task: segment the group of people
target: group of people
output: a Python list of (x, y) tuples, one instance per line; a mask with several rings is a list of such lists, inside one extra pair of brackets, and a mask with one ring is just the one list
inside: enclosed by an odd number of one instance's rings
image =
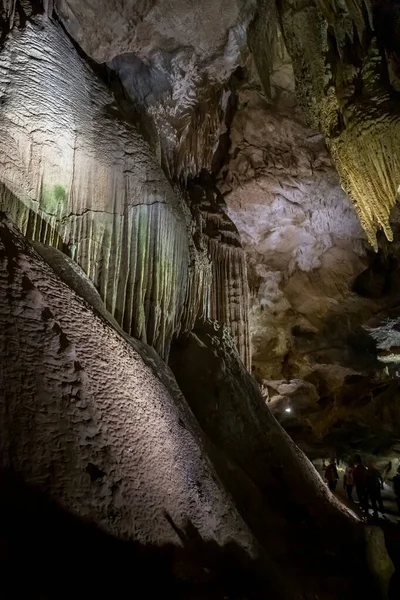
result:
[[(383, 488), (383, 477), (373, 463), (370, 463), (367, 468), (363, 463), (360, 455), (356, 455), (354, 462), (350, 462), (345, 470), (343, 484), (349, 500), (353, 501), (353, 492), (355, 487), (360, 507), (363, 511), (368, 512), (370, 502), (371, 504), (374, 516), (378, 516), (378, 508), (383, 514), (384, 510), (381, 492)], [(332, 459), (329, 464), (325, 469), (325, 479), (330, 490), (335, 492), (339, 478), (335, 459)], [(397, 502), (399, 514), (400, 514), (400, 465), (392, 481), (394, 494)]]

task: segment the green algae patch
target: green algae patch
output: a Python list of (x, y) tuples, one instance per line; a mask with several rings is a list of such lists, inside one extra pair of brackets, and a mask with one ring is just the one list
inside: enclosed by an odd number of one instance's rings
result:
[(53, 186), (45, 184), (42, 188), (42, 192), (40, 202), (40, 206), (43, 211), (49, 214), (55, 215), (60, 214), (63, 210), (65, 206), (67, 199), (65, 187), (58, 185)]

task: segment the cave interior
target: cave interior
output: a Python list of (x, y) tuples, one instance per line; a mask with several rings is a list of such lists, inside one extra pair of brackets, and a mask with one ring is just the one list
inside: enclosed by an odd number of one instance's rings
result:
[(49, 600), (77, 598), (170, 597), (179, 600), (398, 600), (400, 596), (400, 207), (400, 0), (10, 0), (0, 0), (0, 568), (0, 595), (6, 599)]

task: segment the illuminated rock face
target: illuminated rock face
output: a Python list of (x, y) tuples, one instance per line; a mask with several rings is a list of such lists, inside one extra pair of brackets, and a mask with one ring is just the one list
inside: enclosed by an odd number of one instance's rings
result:
[[(258, 386), (245, 369), (230, 338), (222, 328), (205, 320), (207, 316), (229, 325), (245, 366), (250, 366), (246, 261), (239, 233), (245, 237), (253, 295), (254, 329), (261, 323), (265, 333), (279, 312), (283, 334), (261, 341), (256, 366), (284, 377), (293, 338), (313, 335), (334, 304), (350, 298), (346, 282), (362, 268), (361, 232), (344, 198), (320, 138), (298, 123), (266, 114), (250, 91), (248, 108), (236, 87), (251, 47), (261, 49), (263, 40), (253, 22), (257, 2), (167, 2), (80, 2), (59, 0), (55, 3), (57, 14), (79, 46), (97, 61), (108, 61), (99, 71), (111, 79), (117, 75), (125, 90), (125, 105), (117, 107), (107, 86), (98, 78), (51, 16), (54, 3), (45, 2), (47, 15), (24, 20), (20, 15), (30, 3), (3, 2), (0, 9), (13, 27), (4, 33), (0, 57), (0, 205), (22, 230), (22, 236), (4, 218), (0, 230), (0, 345), (3, 388), (0, 406), (2, 466), (82, 518), (96, 523), (115, 537), (151, 544), (182, 543), (179, 533), (190, 523), (202, 541), (237, 544), (282, 583), (282, 593), (271, 597), (317, 596), (325, 600), (366, 597), (355, 573), (364, 573), (362, 530), (335, 503), (313, 468), (271, 415)], [(298, 405), (317, 402), (316, 383), (271, 382), (264, 379), (264, 388), (291, 396)], [(289, 64), (271, 73), (269, 83), (277, 96), (293, 92)], [(297, 346), (292, 365), (305, 375), (310, 362)], [(171, 361), (195, 419), (165, 362), (174, 339)], [(149, 144), (130, 123), (140, 116)], [(39, 255), (26, 245), (24, 236), (35, 241)], [(340, 557), (332, 581), (331, 556)], [(44, 257), (68, 285), (63, 284), (40, 256)], [(65, 260), (53, 248), (61, 248), (72, 260)], [(225, 213), (226, 203), (239, 232)], [(226, 157), (227, 163), (217, 182), (217, 174)], [(253, 57), (259, 69), (262, 56)], [(272, 310), (264, 321), (265, 306)], [(302, 180), (294, 191), (293, 179)]]
[[(261, 2), (256, 16), (254, 1), (207, 3), (195, 9), (184, 0), (172, 1), (162, 20), (160, 3), (105, 3), (97, 21), (93, 19), (93, 2), (56, 1), (56, 13), (76, 41), (94, 60), (107, 62), (109, 77), (119, 76), (127, 98), (125, 108), (139, 126), (151, 123), (147, 145), (136, 129), (125, 122), (108, 89), (78, 55), (62, 29), (50, 19), (37, 17), (23, 24), (7, 3), (9, 20), (21, 25), (6, 36), (1, 58), (0, 179), (4, 185), (1, 204), (28, 237), (60, 247), (82, 266), (99, 291), (107, 308), (126, 332), (154, 347), (161, 357), (167, 358), (172, 336), (191, 329), (199, 316), (214, 319), (230, 327), (245, 365), (250, 368), (267, 389), (270, 381), (311, 379), (310, 405), (329, 388), (335, 394), (360, 367), (347, 357), (360, 350), (347, 342), (361, 323), (383, 306), (378, 300), (358, 297), (350, 291), (351, 283), (366, 265), (363, 235), (324, 147), (322, 137), (302, 124), (296, 105), (292, 65), (275, 22), (274, 2)], [(250, 342), (247, 272), (251, 289)], [(290, 50), (297, 70), (293, 38)], [(178, 190), (178, 180), (185, 192), (184, 201)], [(249, 78), (239, 90), (237, 79)], [(216, 23), (214, 9), (224, 16)], [(284, 22), (283, 33), (287, 32), (289, 17)], [(206, 183), (203, 168), (213, 183)], [(53, 3), (46, 3), (50, 15)]]
[(85, 302), (60, 280), (38, 254), (26, 245), (21, 235), (3, 217), (0, 227), (0, 264), (1, 326), (0, 342), (2, 389), (0, 408), (1, 442), (1, 467), (11, 469), (28, 483), (47, 493), (63, 507), (101, 526), (118, 537), (149, 543), (179, 542), (170, 520), (182, 531), (189, 520), (204, 540), (213, 539), (222, 544), (234, 539), (252, 553), (253, 539), (217, 479), (200, 438), (198, 426), (182, 398), (171, 394), (137, 352), (102, 318), (95, 315)]
[(253, 364), (260, 378), (304, 377), (312, 368), (313, 356), (296, 354), (296, 331), (314, 337), (314, 353), (320, 344), (317, 338), (326, 326), (327, 320), (344, 313), (344, 302), (348, 313), (356, 315), (361, 306), (368, 311), (369, 303), (350, 293), (351, 281), (366, 267), (363, 233), (354, 210), (340, 186), (338, 178), (319, 134), (305, 127), (293, 114), (272, 109), (259, 89), (246, 85), (238, 93), (238, 107), (230, 128), (231, 145), (228, 159), (219, 176), (218, 184), (228, 208), (228, 213), (238, 228), (247, 257), (251, 299), (250, 323), (253, 349)]
[[(241, 548), (247, 559), (258, 557), (267, 586), (257, 597), (268, 597), (272, 581), (279, 589), (274, 598), (291, 598), (297, 590), (318, 592), (322, 599), (331, 600), (340, 591), (343, 598), (357, 598), (358, 576), (348, 578), (348, 565), (363, 566), (362, 533), (354, 520), (340, 510), (306, 458), (302, 455), (269, 413), (253, 380), (242, 364), (230, 336), (209, 324), (189, 335), (190, 347), (180, 357), (186, 367), (180, 371), (186, 394), (196, 411), (200, 426), (180, 392), (161, 380), (167, 370), (160, 359), (155, 361), (157, 375), (131, 343), (112, 327), (106, 313), (95, 314), (90, 306), (60, 279), (3, 215), (0, 224), (0, 349), (2, 384), (0, 408), (0, 424), (3, 434), (0, 442), (1, 470), (6, 469), (57, 502), (65, 510), (94, 523), (118, 539), (156, 545), (180, 546), (188, 523), (196, 532), (196, 545), (214, 541), (214, 551), (222, 555), (222, 547), (229, 544)], [(94, 297), (85, 275), (71, 275), (72, 265), (44, 247), (40, 250), (87, 300)], [(343, 555), (329, 593), (325, 593), (326, 574), (321, 566), (332, 552)], [(310, 522), (326, 529), (327, 540), (320, 547), (318, 527), (310, 527)], [(253, 534), (239, 515), (236, 504), (253, 530)], [(306, 531), (310, 553), (303, 551)], [(296, 573), (289, 582), (285, 567)], [(218, 406), (218, 418), (212, 415)], [(339, 529), (340, 535), (328, 534)], [(341, 549), (346, 538), (346, 550)]]
[(83, 63), (60, 28), (46, 20), (30, 23), (21, 31), (14, 29), (8, 38), (0, 58), (0, 91), (3, 109), (0, 117), (2, 169), (1, 180), (20, 201), (10, 205), (3, 196), (2, 208), (10, 214), (23, 232), (31, 238), (53, 245), (59, 237), (70, 253), (98, 288), (108, 309), (128, 333), (153, 345), (161, 356), (166, 356), (172, 334), (185, 322), (184, 305), (190, 291), (189, 261), (197, 268), (198, 306), (193, 306), (193, 314), (204, 310), (207, 301), (206, 278), (207, 265), (203, 276), (189, 245), (189, 218), (184, 204), (172, 190), (146, 144), (134, 129), (121, 122), (108, 92)]
[(218, 186), (227, 206), (228, 214), (237, 226), (246, 253), (250, 292), (250, 327), (252, 346), (252, 371), (262, 388), (266, 402), (280, 422), (310, 457), (337, 451), (350, 454), (356, 450), (389, 454), (399, 434), (399, 419), (390, 396), (398, 397), (397, 386), (392, 384), (378, 361), (374, 344), (362, 326), (376, 312), (396, 301), (396, 260), (379, 257), (372, 258), (353, 205), (341, 188), (339, 178), (320, 134), (305, 125), (297, 105), (284, 52), (274, 65), (275, 98), (268, 100), (250, 65), (237, 92), (237, 107), (229, 128), (230, 142), (228, 157), (218, 177)]
[[(180, 330), (189, 330), (198, 316), (217, 318), (231, 327), (246, 365), (250, 365), (249, 338), (247, 316), (247, 281), (246, 266), (239, 240), (236, 251), (217, 243), (208, 259), (206, 246), (193, 241), (194, 221), (178, 190), (173, 190), (147, 144), (134, 128), (124, 123), (108, 91), (83, 62), (60, 28), (46, 18), (38, 18), (21, 31), (14, 29), (9, 36), (1, 57), (2, 77), (0, 83), (3, 105), (0, 123), (2, 138), (0, 149), (4, 166), (0, 175), (1, 180), (20, 202), (10, 202), (4, 194), (0, 204), (28, 237), (63, 248), (82, 267), (98, 289), (107, 307), (127, 333), (152, 345), (161, 356), (166, 359), (173, 334)], [(243, 293), (233, 299), (224, 289), (239, 286)], [(18, 59), (11, 74), (8, 70), (16, 55)], [(46, 57), (40, 57), (45, 48)]]
[(398, 143), (400, 115), (398, 106), (399, 78), (398, 63), (400, 52), (398, 40), (399, 8), (397, 2), (346, 2), (317, 0), (317, 2), (295, 5), (289, 1), (279, 3), (280, 18), (290, 54), (292, 58), (298, 86), (298, 95), (313, 124), (322, 129), (345, 189), (354, 201), (362, 224), (372, 245), (377, 248), (376, 231), (382, 228), (389, 239), (393, 239), (388, 217), (395, 202), (400, 178), (400, 159)]

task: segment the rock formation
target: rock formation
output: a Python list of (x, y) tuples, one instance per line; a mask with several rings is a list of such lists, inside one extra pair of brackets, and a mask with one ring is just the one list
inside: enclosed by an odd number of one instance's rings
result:
[[(38, 21), (27, 24), (22, 31), (14, 29), (5, 44), (1, 57), (3, 111), (1, 118), (1, 132), (3, 164), (3, 182), (20, 202), (9, 207), (6, 197), (2, 203), (25, 234), (33, 239), (52, 244), (54, 235), (58, 235), (69, 249), (72, 258), (78, 262), (98, 288), (107, 307), (127, 332), (152, 344), (161, 356), (166, 356), (172, 335), (182, 322), (185, 300), (190, 288), (189, 264), (191, 259), (183, 204), (172, 190), (140, 136), (113, 115), (112, 99), (102, 85), (90, 72), (57, 25)], [(45, 47), (47, 56), (40, 57)]]
[[(337, 554), (339, 538), (328, 533), (340, 523), (345, 536), (353, 536), (362, 563), (362, 540), (354, 522), (331, 503), (327, 491), (306, 459), (301, 455), (264, 406), (258, 388), (241, 365), (232, 342), (215, 339), (214, 346), (220, 354), (219, 360), (212, 351), (208, 359), (217, 370), (225, 362), (223, 381), (218, 375), (209, 380), (223, 386), (224, 404), (219, 407), (220, 422), (216, 422), (210, 405), (195, 411), (205, 432), (210, 435), (212, 446), (205, 438), (181, 394), (172, 394), (132, 345), (68, 286), (60, 280), (34, 249), (30, 248), (8, 220), (3, 218), (1, 225), (1, 345), (3, 396), (1, 416), (2, 438), (1, 445), (2, 467), (56, 501), (62, 508), (98, 525), (118, 538), (150, 544), (180, 544), (179, 531), (184, 531), (189, 521), (204, 542), (215, 540), (220, 546), (234, 541), (253, 557), (261, 554), (258, 544), (230, 500), (239, 495), (239, 505), (253, 528), (257, 521), (264, 529), (258, 534), (268, 552), (271, 585), (280, 585), (282, 594), (291, 593), (275, 563), (284, 559), (288, 567), (300, 566), (294, 541), (305, 526), (310, 534), (317, 523), (326, 527), (326, 552)], [(298, 575), (297, 586), (309, 588), (308, 576), (302, 576), (314, 561), (310, 536), (310, 553)], [(356, 594), (355, 583), (338, 575), (334, 587), (346, 594)], [(274, 484), (288, 491), (288, 505), (282, 505), (278, 497), (267, 495), (267, 490)], [(232, 496), (226, 494), (207, 456), (212, 456)], [(77, 270), (75, 286), (88, 298), (88, 285)], [(205, 364), (187, 351), (184, 355), (201, 374)], [(321, 573), (314, 577), (316, 590), (322, 590), (326, 576), (321, 563)], [(182, 386), (193, 407), (198, 404), (182, 378)], [(68, 280), (71, 267), (66, 263), (63, 277)], [(179, 373), (192, 377), (187, 364)], [(227, 391), (240, 381), (243, 390)], [(200, 377), (203, 393), (212, 398)], [(231, 410), (237, 422), (228, 421)], [(214, 419), (209, 427), (203, 417)], [(261, 452), (262, 462), (252, 460)], [(307, 504), (311, 494), (314, 504)]]
[[(393, 570), (379, 530), (367, 529), (329, 493), (316, 472), (273, 415), (311, 457), (337, 452), (393, 453), (400, 435), (397, 374), (398, 237), (400, 220), (392, 210), (397, 192), (398, 3), (271, 0), (151, 0), (147, 1), (39, 0), (3, 0), (0, 4), (0, 329), (1, 389), (0, 485), (5, 513), (12, 508), (12, 528), (0, 521), (0, 543), (15, 548), (8, 559), (15, 567), (27, 538), (36, 537), (42, 523), (45, 532), (37, 560), (51, 561), (52, 530), (61, 531), (56, 543), (68, 563), (67, 543), (81, 545), (81, 556), (110, 556), (114, 569), (138, 560), (138, 577), (144, 580), (154, 564), (161, 570), (160, 590), (173, 597), (319, 598), (329, 600), (364, 597), (371, 585), (385, 598)], [(29, 520), (28, 499), (32, 499), (36, 517)], [(396, 242), (389, 247), (380, 230)]]
[[(51, 491), (52, 497), (69, 510), (92, 520), (122, 538), (134, 538), (146, 543), (178, 541), (166, 515), (182, 530), (188, 518), (205, 539), (212, 537), (222, 544), (235, 537), (234, 530), (238, 528), (240, 542), (251, 548), (252, 542), (226, 496), (221, 496), (191, 415), (178, 398), (173, 399), (138, 353), (101, 319), (92, 313), (79, 297), (58, 279), (37, 253), (26, 246), (18, 233), (4, 219), (1, 225), (2, 283), (2, 375), (4, 400), (1, 415), (3, 468), (11, 469), (33, 485)], [(13, 440), (9, 437), (13, 431), (30, 431), (28, 436)], [(20, 365), (24, 365), (24, 377), (21, 381)], [(221, 527), (226, 518), (225, 534)], [(52, 441), (55, 437), (58, 441), (55, 448)], [(202, 524), (200, 514), (205, 510)]]
[(308, 112), (311, 121), (323, 131), (345, 189), (354, 201), (361, 221), (371, 244), (377, 248), (376, 231), (382, 228), (389, 239), (393, 239), (389, 222), (390, 209), (394, 206), (399, 183), (398, 132), (398, 112), (397, 99), (399, 88), (398, 3), (386, 1), (335, 1), (317, 0), (313, 2), (299, 3), (288, 1), (279, 2), (279, 15), (289, 52), (292, 58), (301, 102)]

